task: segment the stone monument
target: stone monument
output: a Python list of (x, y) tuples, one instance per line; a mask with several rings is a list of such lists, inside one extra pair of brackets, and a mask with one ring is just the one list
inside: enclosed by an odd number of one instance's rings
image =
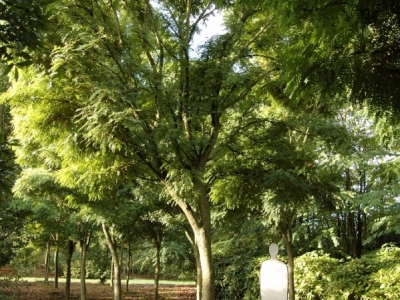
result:
[(260, 291), (262, 300), (287, 300), (288, 288), (288, 273), (286, 264), (278, 260), (277, 256), (279, 249), (278, 245), (272, 242), (269, 246), (270, 259), (263, 262), (261, 266), (260, 273)]

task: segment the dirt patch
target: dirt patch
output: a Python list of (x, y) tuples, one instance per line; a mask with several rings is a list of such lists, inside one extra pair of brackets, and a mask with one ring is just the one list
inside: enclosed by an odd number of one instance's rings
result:
[[(47, 284), (39, 281), (40, 282), (19, 282), (17, 286), (15, 283), (11, 284), (7, 287), (4, 282), (0, 282), (0, 292), (6, 297), (11, 299), (26, 300), (60, 300), (65, 299), (65, 283), (59, 283), (59, 289), (54, 289), (51, 283)], [(160, 285), (159, 300), (196, 300), (196, 286), (191, 286)], [(128, 292), (127, 293), (124, 286), (122, 299), (127, 300), (147, 300), (154, 299), (154, 290), (152, 285), (140, 284), (134, 284), (129, 286)], [(103, 284), (87, 283), (87, 300), (113, 300), (113, 289), (107, 284)], [(80, 283), (71, 283), (71, 300), (80, 300)]]

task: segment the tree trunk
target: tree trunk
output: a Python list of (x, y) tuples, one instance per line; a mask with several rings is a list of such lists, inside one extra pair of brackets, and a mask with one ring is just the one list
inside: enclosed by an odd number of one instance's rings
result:
[[(294, 274), (294, 255), (293, 251), (291, 233), (291, 228), (287, 229), (285, 225), (281, 225), (281, 232), (282, 236), (285, 246), (288, 257), (288, 290), (289, 294), (288, 296), (288, 300), (295, 300), (295, 295)], [(290, 225), (288, 224), (289, 227), (291, 227), (291, 223)]]
[(348, 217), (349, 232), (350, 238), (350, 244), (351, 246), (350, 253), (353, 258), (356, 258), (357, 256), (357, 236), (356, 232), (355, 215), (354, 211), (350, 211)]
[(114, 257), (111, 258), (110, 273), (110, 287), (113, 287), (114, 285), (114, 265), (115, 265), (114, 261)]
[(215, 300), (215, 288), (214, 275), (212, 267), (211, 246), (211, 240), (208, 236), (209, 234), (204, 227), (200, 228), (196, 234), (196, 242), (198, 249), (201, 267), (201, 274), (202, 279), (201, 286), (201, 300)]
[(114, 300), (121, 300), (121, 296), (122, 292), (120, 268), (119, 263), (119, 259), (117, 251), (116, 243), (113, 240), (110, 233), (107, 228), (104, 222), (102, 222), (103, 233), (104, 233), (108, 247), (112, 256), (113, 264), (114, 268), (113, 269), (114, 276), (113, 281), (113, 290)]
[(362, 247), (363, 229), (363, 223), (362, 216), (360, 210), (360, 208), (358, 208), (357, 217), (357, 232), (356, 251), (356, 256), (357, 258), (361, 258), (362, 252)]
[(129, 239), (128, 246), (128, 257), (126, 271), (126, 291), (128, 294), (129, 288), (130, 275), (131, 269), (131, 242)]
[(159, 284), (161, 268), (160, 257), (161, 247), (161, 243), (160, 245), (157, 241), (155, 242), (156, 258), (155, 274), (154, 283), (154, 300), (158, 300), (159, 296)]
[(67, 251), (66, 264), (67, 264), (66, 277), (65, 291), (66, 299), (69, 300), (70, 298), (71, 277), (71, 268), (72, 256), (74, 251), (75, 243), (71, 240), (69, 240), (68, 243), (67, 247)]
[(82, 300), (86, 300), (86, 261), (87, 243), (87, 239), (85, 236), (80, 242), (81, 251), (80, 260), (80, 299)]
[(59, 269), (59, 265), (58, 261), (59, 251), (58, 246), (56, 246), (56, 249), (54, 253), (54, 288), (57, 289), (58, 289), (58, 283)]
[[(123, 253), (125, 241), (125, 237), (124, 236), (121, 242), (120, 248), (119, 259), (119, 265), (121, 269), (123, 265)], [(122, 273), (121, 271), (121, 275), (122, 277)], [(115, 239), (114, 242), (115, 244)]]
[(189, 204), (184, 201), (171, 189), (166, 185), (169, 190), (170, 194), (178, 205), (187, 218), (192, 229), (195, 239), (195, 244), (198, 249), (200, 266), (201, 268), (201, 289), (200, 294), (201, 300), (215, 300), (215, 288), (214, 275), (212, 265), (211, 238), (211, 214), (207, 195), (205, 189), (204, 183), (197, 176), (193, 181), (198, 194), (198, 203), (199, 213), (195, 213), (192, 209)]
[(187, 238), (192, 246), (194, 252), (196, 263), (197, 276), (196, 279), (196, 300), (201, 300), (201, 295), (202, 277), (202, 273), (201, 269), (200, 256), (198, 248), (190, 234), (186, 229), (185, 232)]
[(47, 285), (49, 282), (49, 278), (50, 260), (50, 253), (51, 251), (50, 246), (50, 242), (47, 242), (46, 246), (45, 263), (45, 276), (44, 280)]

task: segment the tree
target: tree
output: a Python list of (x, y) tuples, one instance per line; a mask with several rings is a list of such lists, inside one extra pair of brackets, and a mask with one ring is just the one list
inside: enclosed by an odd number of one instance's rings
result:
[[(210, 183), (214, 154), (218, 153), (218, 140), (224, 123), (229, 124), (229, 112), (237, 110), (245, 103), (248, 108), (262, 100), (255, 97), (248, 97), (254, 87), (262, 82), (268, 74), (251, 60), (250, 46), (265, 34), (270, 23), (262, 16), (263, 12), (259, 6), (238, 10), (234, 5), (229, 7), (231, 14), (227, 33), (211, 39), (200, 49), (199, 56), (193, 57), (191, 49), (192, 39), (201, 22), (205, 22), (222, 4), (218, 2), (164, 1), (156, 6), (148, 1), (124, 1), (117, 3), (81, 0), (72, 2), (60, 12), (59, 25), (60, 29), (59, 46), (52, 52), (51, 77), (41, 74), (33, 81), (51, 84), (46, 97), (55, 100), (40, 107), (50, 109), (42, 115), (52, 124), (65, 124), (70, 133), (65, 135), (55, 132), (51, 139), (59, 139), (59, 145), (67, 143), (100, 156), (112, 155), (124, 163), (137, 169), (137, 176), (146, 177), (161, 183), (189, 221), (200, 257), (201, 276), (198, 280), (201, 299), (214, 299), (214, 285), (211, 250)], [(66, 169), (74, 164), (67, 155), (60, 155), (63, 165)], [(35, 90), (20, 93), (16, 98), (22, 99), (32, 92), (46, 93), (46, 89)], [(17, 85), (21, 87), (28, 82), (22, 79)], [(66, 110), (55, 109), (62, 102)], [(248, 30), (243, 26), (250, 23)]]
[(48, 24), (48, 16), (46, 13), (47, 6), (55, 0), (3, 0), (0, 4), (0, 62), (8, 64), (5, 70), (7, 74), (14, 67), (14, 75), (18, 76), (17, 68), (25, 66), (31, 63), (34, 54), (42, 45), (42, 41), (41, 34)]
[(40, 228), (37, 234), (45, 238), (43, 244), (49, 243), (49, 239), (52, 235), (55, 248), (54, 264), (55, 266), (55, 288), (58, 288), (58, 252), (60, 248), (65, 249), (67, 262), (66, 279), (65, 293), (68, 300), (70, 296), (71, 268), (72, 256), (75, 246), (75, 242), (72, 237), (74, 236), (77, 229), (73, 216), (75, 211), (68, 206), (64, 199), (71, 191), (62, 187), (57, 183), (53, 172), (43, 169), (25, 169), (17, 181), (13, 189), (14, 193), (20, 200), (19, 205), (23, 207), (28, 208), (33, 212), (32, 217), (36, 225)]
[(360, 1), (355, 0), (343, 2), (331, 1), (304, 1), (300, 0), (284, 3), (276, 2), (264, 3), (276, 10), (282, 32), (278, 53), (279, 58), (277, 66), (281, 75), (275, 82), (275, 88), (283, 92), (288, 96), (286, 100), (292, 104), (308, 102), (307, 98), (314, 102), (319, 102), (322, 106), (333, 99), (340, 102), (349, 95), (353, 103), (367, 102), (382, 110), (400, 109), (397, 101), (399, 73), (398, 65), (399, 61), (399, 36), (400, 7), (398, 2), (390, 0), (377, 2), (372, 0)]

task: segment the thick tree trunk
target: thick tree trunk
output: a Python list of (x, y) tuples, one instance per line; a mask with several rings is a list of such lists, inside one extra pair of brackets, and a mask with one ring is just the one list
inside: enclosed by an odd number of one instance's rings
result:
[(59, 269), (59, 265), (58, 261), (59, 251), (58, 246), (56, 246), (56, 249), (54, 253), (54, 288), (57, 289), (58, 289), (58, 283)]
[(201, 273), (201, 289), (200, 294), (201, 300), (215, 300), (215, 288), (214, 275), (212, 265), (211, 240), (211, 215), (208, 198), (205, 189), (205, 185), (199, 177), (195, 177), (193, 180), (194, 186), (198, 194), (198, 213), (194, 212), (190, 205), (184, 201), (166, 184), (171, 196), (172, 196), (187, 218), (193, 232), (195, 239), (195, 244), (198, 250)]
[(114, 241), (113, 240), (110, 233), (107, 228), (104, 222), (102, 224), (103, 232), (105, 236), (108, 247), (112, 256), (113, 264), (114, 268), (113, 269), (114, 276), (113, 281), (113, 293), (114, 297), (112, 298), (115, 300), (121, 300), (122, 289), (121, 282), (121, 274), (120, 270), (119, 259), (117, 251), (117, 248)]
[(202, 280), (201, 285), (201, 300), (215, 300), (215, 288), (214, 275), (212, 265), (211, 242), (211, 238), (209, 233), (207, 229), (203, 227), (199, 229), (196, 233), (196, 244), (198, 248), (199, 255), (201, 267), (201, 276)]
[(50, 260), (50, 253), (51, 251), (50, 246), (50, 242), (47, 242), (46, 246), (45, 261), (45, 276), (44, 280), (47, 285), (49, 282), (49, 278)]
[(201, 284), (201, 300), (215, 300), (215, 285), (212, 261), (211, 238), (211, 213), (209, 200), (203, 178), (203, 176), (199, 174), (205, 174), (200, 171), (194, 176), (193, 181), (194, 187), (198, 193), (198, 204), (201, 220), (197, 226), (192, 227), (194, 232), (196, 245), (198, 249), (201, 267), (201, 274), (202, 279)]
[(87, 242), (87, 238), (85, 238), (80, 241), (81, 254), (80, 252), (80, 299), (82, 300), (86, 300), (86, 262)]
[(201, 295), (202, 277), (202, 273), (201, 269), (200, 256), (198, 248), (190, 234), (186, 229), (185, 231), (186, 237), (187, 237), (189, 241), (192, 246), (194, 252), (196, 263), (197, 276), (196, 279), (196, 292), (197, 290), (196, 296), (196, 300), (201, 300)]

